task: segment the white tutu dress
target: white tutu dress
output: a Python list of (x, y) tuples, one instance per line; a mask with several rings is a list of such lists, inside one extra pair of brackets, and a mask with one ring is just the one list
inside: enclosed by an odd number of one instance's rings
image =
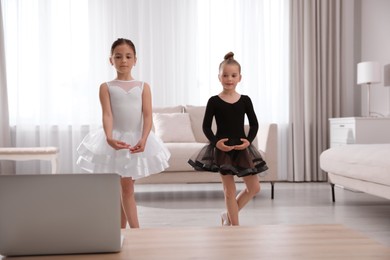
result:
[[(128, 149), (115, 150), (107, 143), (104, 129), (100, 128), (89, 133), (83, 140), (77, 149), (79, 156), (77, 163), (83, 170), (93, 173), (116, 173), (124, 177), (131, 177), (135, 180), (153, 174), (161, 172), (168, 167), (169, 152), (160, 139), (151, 131), (148, 137), (144, 151), (140, 153), (136, 153), (132, 154)], [(114, 80), (107, 83), (109, 91), (112, 111), (113, 115), (113, 138), (119, 140), (123, 141), (133, 146), (140, 140), (142, 133), (143, 120), (142, 113), (142, 95), (144, 83), (140, 81), (131, 80), (127, 81)]]

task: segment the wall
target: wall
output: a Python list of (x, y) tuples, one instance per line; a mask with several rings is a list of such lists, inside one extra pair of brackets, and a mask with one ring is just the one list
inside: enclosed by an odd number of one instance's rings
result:
[(342, 10), (341, 49), (342, 47), (341, 54), (341, 102), (340, 106), (341, 110), (341, 117), (361, 116), (361, 88), (356, 85), (356, 65), (360, 59), (361, 46), (360, 43), (360, 37), (361, 5), (359, 0), (342, 0)]
[[(390, 0), (342, 0), (342, 49), (341, 53), (342, 57), (341, 102), (341, 117), (360, 116), (367, 116), (367, 86), (357, 85), (357, 63), (364, 61), (378, 61), (382, 66), (390, 63), (390, 27)], [(383, 87), (383, 83), (372, 85), (370, 93), (370, 101), (371, 111), (376, 113), (380, 116), (386, 116), (390, 117), (390, 87)]]
[[(390, 0), (361, 0), (361, 42), (360, 61), (378, 61), (382, 66), (390, 63)], [(371, 111), (376, 112), (385, 116), (390, 116), (390, 87), (383, 87), (383, 78), (381, 83), (372, 86), (370, 91), (371, 101)], [(366, 88), (364, 88), (361, 96), (362, 106), (362, 112), (365, 112), (367, 108), (366, 95)]]

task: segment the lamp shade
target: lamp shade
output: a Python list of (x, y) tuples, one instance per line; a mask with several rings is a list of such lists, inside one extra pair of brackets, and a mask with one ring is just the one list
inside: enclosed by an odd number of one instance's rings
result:
[(390, 64), (386, 64), (388, 65), (384, 65), (384, 86), (386, 87), (390, 87)]
[(366, 61), (368, 62), (364, 62), (358, 63), (357, 68), (357, 84), (363, 84), (380, 83), (381, 81), (381, 72), (380, 65), (378, 62)]

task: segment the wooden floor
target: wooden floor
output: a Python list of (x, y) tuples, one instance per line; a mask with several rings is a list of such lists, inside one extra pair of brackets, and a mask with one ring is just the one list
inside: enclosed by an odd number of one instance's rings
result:
[[(240, 212), (240, 227), (221, 227), (220, 213), (224, 208), (224, 200), (220, 184), (201, 184), (149, 185), (143, 184), (136, 185), (138, 207), (141, 229), (136, 230), (128, 229), (122, 231), (125, 236), (123, 251), (118, 254), (110, 254), (27, 258), (23, 257), (14, 259), (108, 259), (254, 259), (390, 259), (390, 201), (363, 193), (336, 188), (336, 203), (332, 203), (329, 184), (325, 183), (275, 183), (275, 200), (270, 199), (270, 183), (262, 183), (262, 192)], [(238, 184), (238, 189), (242, 188), (243, 184)]]
[(162, 259), (172, 260), (197, 259), (201, 260), (210, 259), (214, 260), (225, 259), (231, 260), (262, 259), (300, 259), (330, 259), (335, 260), (356, 259), (389, 259), (390, 249), (356, 232), (341, 225), (263, 225), (259, 226), (221, 227), (191, 227), (147, 228), (135, 230), (124, 230), (125, 239), (122, 252), (113, 254), (98, 254), (26, 257), (16, 258), (20, 260), (40, 259), (45, 260), (70, 260), (74, 259), (89, 260), (123, 260), (128, 259), (147, 260)]
[(255, 259), (329, 259), (336, 260), (355, 259), (390, 259), (390, 249), (354, 231), (339, 225), (263, 225), (261, 226), (221, 227), (185, 227), (144, 229), (133, 233), (128, 238), (129, 253), (127, 257), (137, 259), (211, 259), (215, 260), (220, 259), (238, 260)]
[[(390, 200), (377, 197), (368, 194), (346, 190), (336, 187), (336, 202), (332, 203), (331, 198), (330, 187), (329, 183), (275, 183), (275, 199), (270, 199), (270, 183), (262, 183), (260, 193), (240, 213), (240, 225), (245, 226), (272, 225), (284, 225), (331, 224), (342, 225), (358, 232), (390, 248)], [(140, 224), (142, 228), (161, 227), (214, 227), (221, 225), (220, 214), (224, 209), (224, 199), (221, 184), (198, 184), (152, 185), (138, 184), (136, 188)], [(238, 184), (238, 191), (244, 184)]]

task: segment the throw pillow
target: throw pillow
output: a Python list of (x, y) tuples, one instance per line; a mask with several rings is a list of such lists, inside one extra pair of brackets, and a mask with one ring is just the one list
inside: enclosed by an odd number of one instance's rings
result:
[[(189, 114), (191, 122), (192, 129), (196, 140), (198, 142), (204, 143), (208, 143), (209, 141), (205, 135), (204, 135), (202, 127), (204, 114), (205, 112), (205, 106), (200, 106), (186, 105), (184, 108), (185, 112)], [(215, 134), (216, 131), (216, 124), (214, 119), (212, 125), (212, 130), (213, 130)]]
[[(152, 112), (155, 113), (182, 113), (184, 109), (184, 106), (180, 105), (176, 106), (164, 107), (153, 107)], [(152, 127), (152, 131), (155, 131), (155, 127), (153, 123)]]
[(184, 108), (182, 105), (177, 105), (179, 106), (163, 107), (153, 107), (153, 113), (182, 113)]
[(196, 142), (191, 126), (191, 122), (188, 113), (153, 113), (153, 118), (155, 133), (163, 142)]

